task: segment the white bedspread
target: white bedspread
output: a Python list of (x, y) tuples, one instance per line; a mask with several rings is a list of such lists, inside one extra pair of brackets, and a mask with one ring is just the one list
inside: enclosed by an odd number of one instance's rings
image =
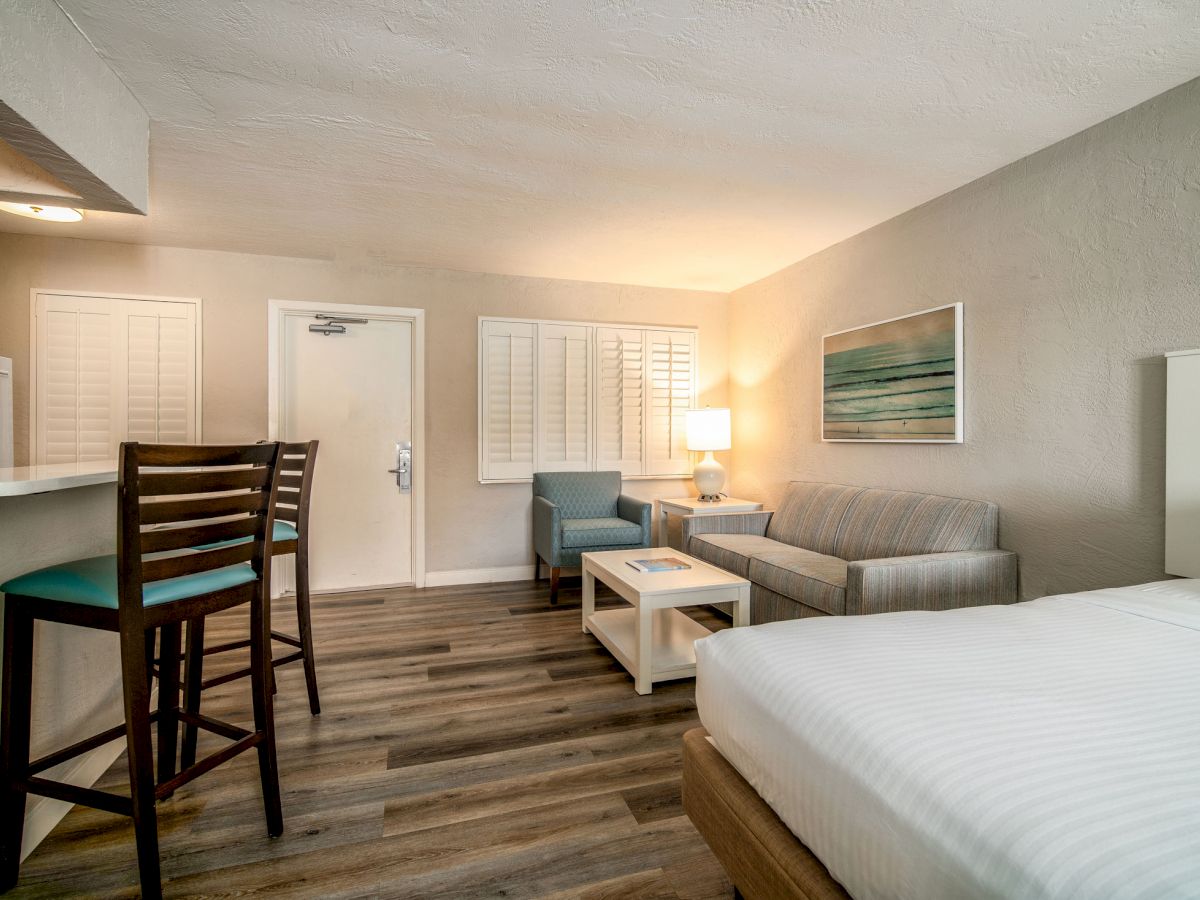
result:
[(1200, 898), (1200, 580), (1177, 580), (1133, 587), (1057, 596), (1014, 605), (855, 617), (826, 617), (727, 630), (697, 642), (699, 714), (719, 750), (854, 897), (923, 900), (974, 898)]

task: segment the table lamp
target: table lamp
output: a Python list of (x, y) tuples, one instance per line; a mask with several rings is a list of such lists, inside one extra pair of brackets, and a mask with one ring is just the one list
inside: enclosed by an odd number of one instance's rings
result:
[(702, 501), (716, 502), (721, 499), (720, 492), (725, 482), (725, 470), (713, 456), (713, 451), (731, 449), (731, 421), (729, 408), (690, 409), (686, 413), (686, 441), (688, 450), (705, 452), (705, 458), (694, 468), (693, 479)]

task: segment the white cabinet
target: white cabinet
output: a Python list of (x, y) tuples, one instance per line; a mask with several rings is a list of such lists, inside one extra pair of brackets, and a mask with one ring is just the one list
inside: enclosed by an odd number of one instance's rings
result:
[(1200, 349), (1168, 354), (1166, 486), (1166, 548), (1165, 569), (1168, 574), (1200, 578)]
[(37, 292), (33, 307), (31, 432), (34, 464), (68, 463), (115, 459), (119, 443), (126, 440), (169, 443), (196, 443), (199, 439), (199, 354), (198, 301)]

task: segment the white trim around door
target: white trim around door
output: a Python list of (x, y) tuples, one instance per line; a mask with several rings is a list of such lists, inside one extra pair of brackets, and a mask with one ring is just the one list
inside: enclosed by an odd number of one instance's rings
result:
[(412, 569), (414, 586), (420, 588), (426, 585), (425, 539), (425, 310), (398, 307), (269, 299), (268, 304), (268, 436), (272, 441), (278, 439), (281, 410), (280, 377), (283, 363), (280, 342), (282, 319), (288, 313), (315, 314), (325, 312), (338, 315), (383, 318), (410, 322), (413, 330), (412, 365), (412, 518)]

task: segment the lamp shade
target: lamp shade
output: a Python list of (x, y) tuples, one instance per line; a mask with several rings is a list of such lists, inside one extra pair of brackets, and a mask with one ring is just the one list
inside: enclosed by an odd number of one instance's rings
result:
[(686, 431), (687, 449), (691, 451), (709, 451), (726, 450), (731, 448), (731, 427), (730, 410), (726, 408), (689, 409), (686, 413)]

